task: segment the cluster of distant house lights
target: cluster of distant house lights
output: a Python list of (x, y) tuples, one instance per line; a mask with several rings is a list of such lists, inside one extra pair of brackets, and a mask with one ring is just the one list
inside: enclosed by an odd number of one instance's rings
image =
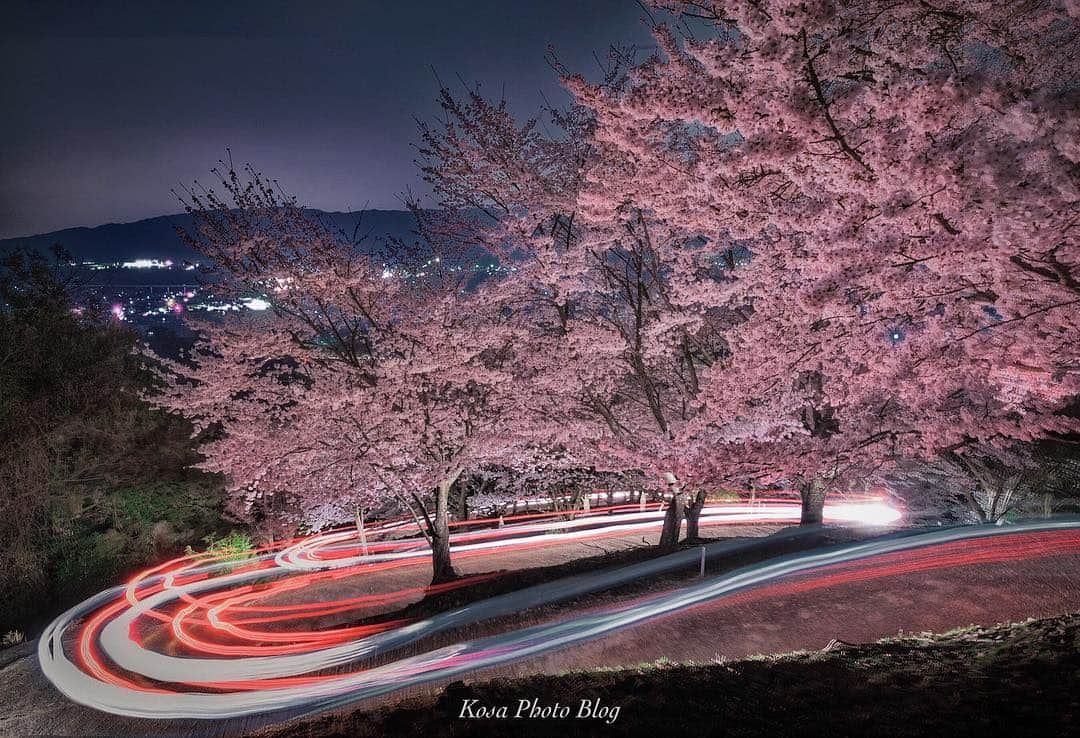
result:
[[(141, 313), (142, 318), (148, 318), (157, 315), (165, 316), (171, 314), (179, 315), (188, 310), (223, 311), (235, 311), (243, 309), (254, 311), (264, 311), (271, 307), (271, 302), (260, 297), (247, 298), (235, 303), (225, 302), (198, 304), (189, 304), (196, 295), (196, 290), (185, 287), (181, 292), (164, 298), (163, 305)], [(91, 270), (120, 269), (172, 269), (175, 263), (170, 259), (161, 260), (153, 259), (138, 259), (131, 261), (108, 264), (93, 262), (82, 262), (81, 265)], [(410, 275), (400, 270), (396, 271), (388, 265), (384, 265), (381, 275), (383, 279), (389, 279), (398, 274), (402, 276), (425, 276), (426, 272), (420, 270), (414, 275)], [(111, 314), (120, 320), (128, 320), (128, 310), (123, 303), (118, 302), (111, 305)], [(490, 275), (504, 269), (496, 264), (473, 264), (474, 271), (482, 271)], [(902, 329), (895, 328), (888, 330), (888, 339), (893, 345), (903, 341), (905, 334)], [(199, 263), (189, 264), (179, 267), (185, 271), (194, 271), (199, 267)], [(441, 260), (436, 256), (420, 268), (425, 269)], [(273, 289), (279, 291), (284, 288), (285, 281), (281, 280)], [(463, 269), (459, 266), (449, 268), (455, 271)], [(128, 299), (129, 307), (135, 300)]]
[[(222, 311), (239, 310), (243, 308), (255, 311), (267, 310), (272, 304), (266, 300), (258, 297), (244, 299), (237, 303), (224, 302), (200, 304), (189, 304), (196, 297), (197, 289), (184, 286), (177, 293), (165, 297), (162, 306), (142, 312), (140, 317), (147, 318), (156, 315), (165, 316), (169, 314), (179, 315), (189, 309), (211, 311)], [(173, 269), (175, 265), (171, 259), (137, 259), (130, 261), (106, 264), (84, 261), (80, 265), (92, 271), (114, 269)], [(136, 300), (129, 298), (126, 305), (121, 302), (113, 303), (110, 309), (113, 316), (119, 320), (129, 320), (128, 310)], [(184, 271), (194, 271), (199, 267), (199, 263), (188, 263), (178, 268)]]
[[(197, 289), (184, 286), (179, 291), (164, 298), (162, 305), (136, 314), (144, 318), (156, 316), (179, 315), (189, 310), (201, 310), (213, 312), (237, 311), (243, 309), (254, 311), (266, 311), (272, 303), (262, 297), (245, 298), (237, 302), (210, 302), (198, 304), (190, 302), (196, 297)], [(108, 263), (84, 261), (79, 265), (91, 271), (119, 269), (153, 269), (195, 271), (201, 266), (197, 263), (186, 263), (179, 267), (170, 259), (136, 259), (131, 261)], [(381, 274), (382, 279), (389, 279), (395, 276), (406, 277), (423, 277), (427, 274), (425, 270), (440, 262), (440, 257), (435, 257), (420, 267), (418, 271), (411, 274), (384, 264)], [(114, 302), (109, 310), (116, 319), (124, 321), (130, 320), (130, 314), (136, 301), (129, 297), (126, 302)], [(491, 275), (507, 269), (495, 264), (475, 263), (472, 271)], [(282, 291), (287, 283), (287, 279), (278, 281), (271, 290)], [(461, 271), (464, 267), (457, 266), (447, 268), (451, 271)]]

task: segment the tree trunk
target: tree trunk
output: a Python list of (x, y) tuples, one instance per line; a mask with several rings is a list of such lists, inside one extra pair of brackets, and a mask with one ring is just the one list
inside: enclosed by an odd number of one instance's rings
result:
[(571, 520), (575, 520), (575, 514), (579, 506), (583, 504), (582, 499), (582, 491), (580, 487), (575, 487), (574, 490), (566, 507), (567, 514), (564, 519)]
[(362, 555), (368, 556), (368, 547), (366, 535), (364, 516), (364, 509), (362, 504), (357, 504), (355, 508), (356, 524), (359, 536)]
[(460, 472), (441, 480), (436, 491), (436, 506), (434, 519), (431, 526), (431, 538), (433, 573), (431, 584), (438, 584), (456, 579), (457, 575), (452, 566), (450, 555), (450, 537), (448, 513), (450, 489)]
[(699, 539), (699, 524), (700, 516), (707, 498), (707, 492), (703, 489), (698, 489), (685, 509), (685, 515), (687, 523), (686, 530), (686, 540), (693, 541)]
[(987, 523), (987, 517), (973, 490), (969, 488), (964, 491), (965, 492), (964, 496), (972, 512), (973, 512), (980, 523)]
[(823, 523), (823, 510), (827, 491), (824, 483), (819, 479), (815, 478), (801, 485), (800, 490), (802, 502), (800, 525), (814, 525)]
[(977, 484), (986, 497), (986, 506), (981, 505), (973, 490), (968, 490), (966, 494), (969, 505), (982, 523), (996, 523), (1012, 509), (1014, 497), (1019, 489), (1023, 478), (1023, 473), (1009, 469), (999, 462), (997, 466), (985, 459), (971, 458), (961, 454), (954, 456)]
[(1008, 473), (1003, 476), (993, 488), (993, 492), (990, 496), (991, 508), (989, 516), (992, 522), (998, 522), (1007, 514), (1012, 511), (1014, 500), (1022, 478), (1021, 473)]
[(455, 499), (455, 518), (458, 520), (468, 520), (469, 513), (468, 510), (468, 495), (469, 491), (467, 483), (462, 482), (455, 485), (457, 493)]
[(674, 550), (678, 544), (681, 530), (681, 526), (684, 515), (684, 496), (674, 475), (668, 473), (666, 477), (672, 493), (672, 497), (666, 511), (659, 546), (661, 550)]

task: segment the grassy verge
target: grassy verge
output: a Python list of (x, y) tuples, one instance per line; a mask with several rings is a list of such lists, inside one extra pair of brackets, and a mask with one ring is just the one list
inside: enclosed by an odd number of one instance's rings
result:
[[(604, 670), (450, 685), (435, 696), (411, 699), (391, 708), (341, 712), (285, 724), (256, 734), (262, 738), (304, 738), (318, 736), (387, 736), (592, 735), (869, 735), (892, 736), (1070, 735), (1080, 715), (1080, 613), (1016, 624), (961, 629), (938, 635), (896, 638), (863, 645), (840, 644), (823, 652), (796, 653), (705, 665), (645, 664), (633, 669)], [(571, 708), (567, 719), (512, 719), (520, 701), (535, 699), (541, 706), (559, 703)], [(505, 719), (461, 719), (464, 701), (477, 700), (474, 706), (508, 706), (509, 717)], [(582, 699), (620, 710), (611, 725), (602, 719), (575, 718)]]

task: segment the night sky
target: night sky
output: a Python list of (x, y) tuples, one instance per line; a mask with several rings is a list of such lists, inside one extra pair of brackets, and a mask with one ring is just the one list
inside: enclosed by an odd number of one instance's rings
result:
[(593, 58), (613, 42), (650, 46), (641, 8), (631, 0), (443, 0), (436, 2), (155, 2), (93, 2), (5, 2), (0, 34), (0, 238), (86, 225), (135, 220), (181, 210), (171, 189), (205, 175), (230, 146), (235, 162), (250, 161), (310, 206), (331, 210), (398, 207), (396, 195), (409, 185), (420, 192), (414, 166), (415, 116), (432, 117), (438, 88), (432, 66), (445, 83), (479, 82), (488, 95), (505, 94), (517, 113), (527, 116), (542, 103), (541, 94), (559, 101), (558, 84), (543, 57), (549, 42), (568, 66), (591, 75), (598, 69)]

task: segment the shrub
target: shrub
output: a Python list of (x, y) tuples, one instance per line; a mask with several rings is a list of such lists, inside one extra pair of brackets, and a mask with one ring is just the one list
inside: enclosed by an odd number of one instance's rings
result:
[[(250, 536), (245, 533), (234, 530), (218, 538), (213, 532), (202, 539), (206, 547), (204, 551), (200, 553), (194, 551), (191, 546), (186, 546), (186, 554), (195, 555), (201, 559), (212, 560), (216, 562), (238, 562), (251, 558), (254, 554), (254, 546)], [(224, 567), (218, 573), (228, 573), (233, 571), (233, 567)]]

